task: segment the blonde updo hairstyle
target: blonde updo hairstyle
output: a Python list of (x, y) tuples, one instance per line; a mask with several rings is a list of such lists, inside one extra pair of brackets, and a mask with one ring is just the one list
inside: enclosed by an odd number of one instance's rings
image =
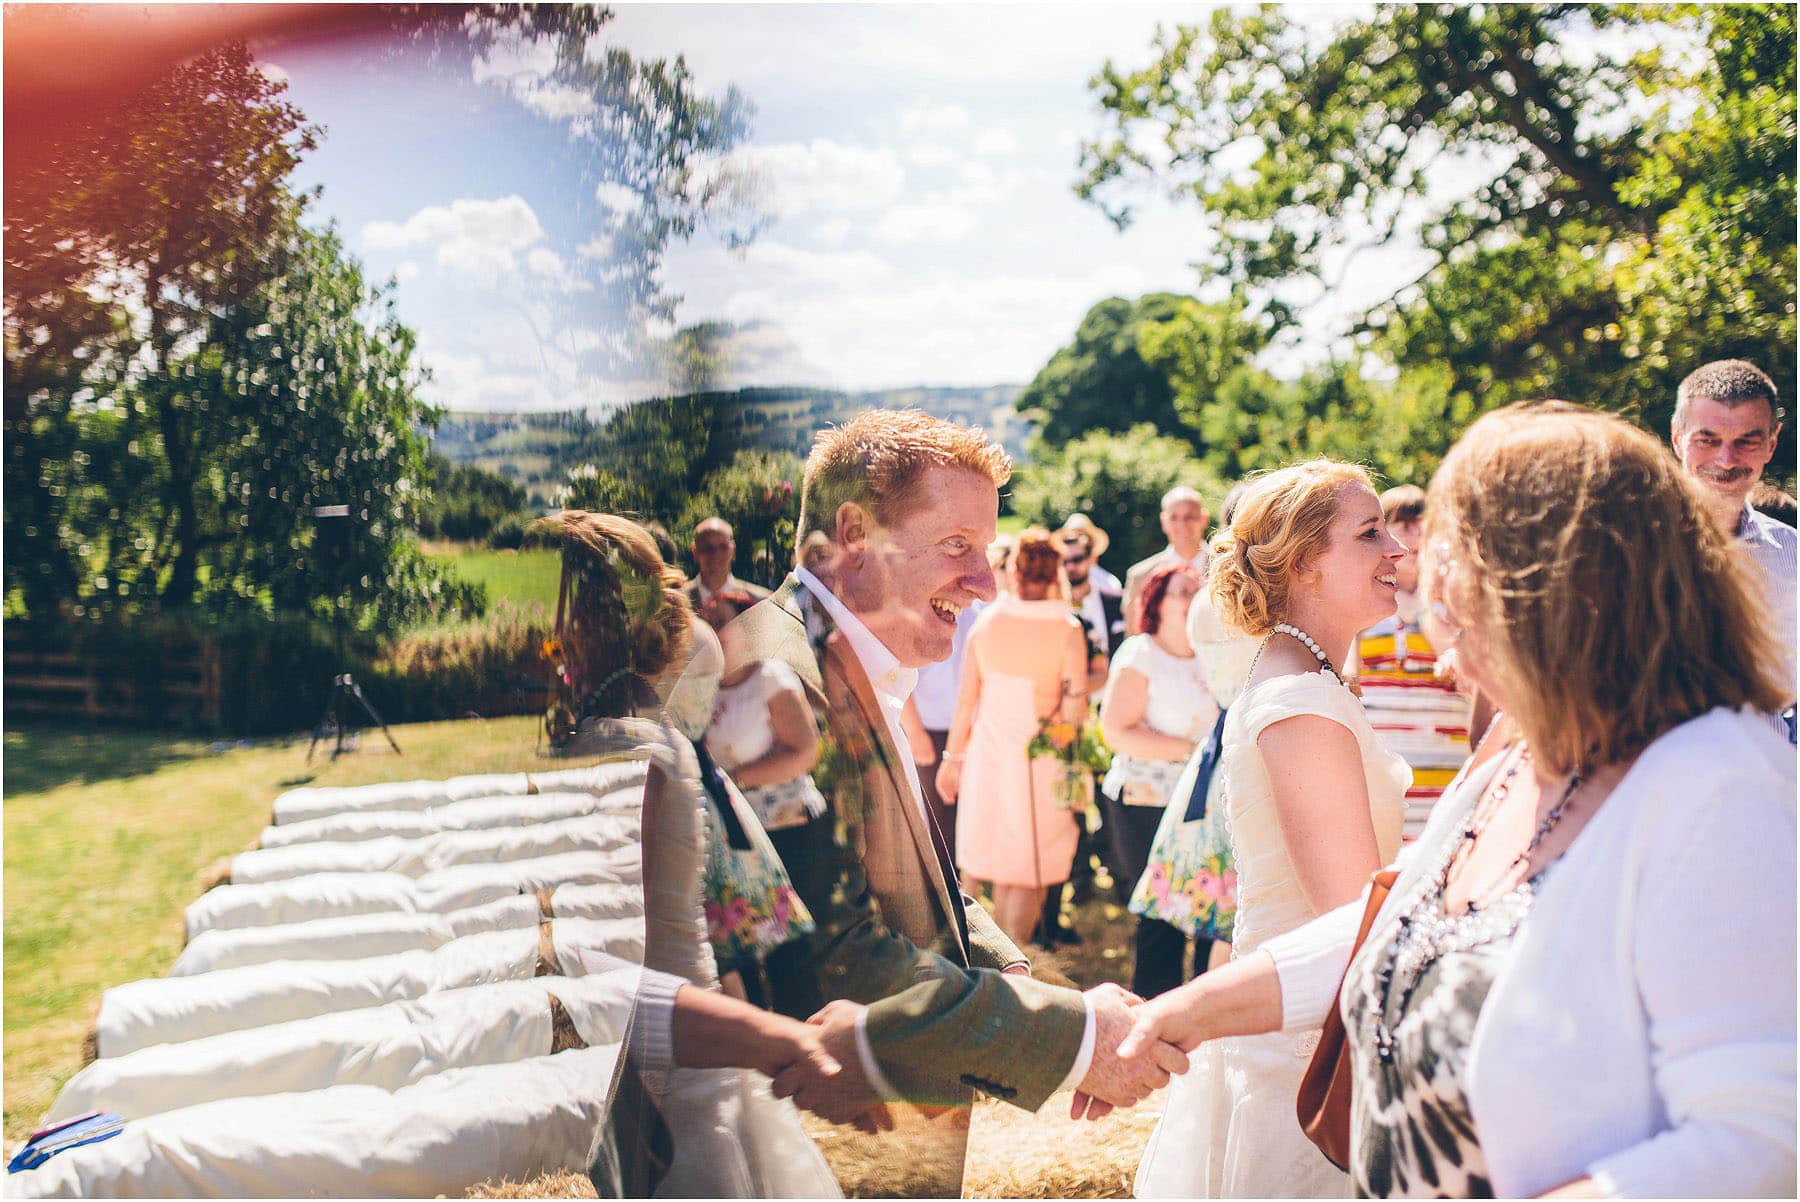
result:
[(1263, 637), (1288, 616), (1294, 579), (1310, 558), (1328, 546), (1331, 526), (1338, 515), (1342, 489), (1348, 484), (1373, 489), (1368, 472), (1360, 466), (1321, 458), (1289, 466), (1252, 479), (1238, 500), (1230, 522), (1213, 537), (1206, 593), (1220, 620), (1252, 637)]
[(536, 522), (532, 531), (562, 544), (562, 567), (556, 636), (562, 648), (571, 693), (581, 711), (575, 717), (619, 717), (655, 699), (650, 683), (685, 657), (692, 638), (691, 613), (682, 572), (664, 562), (650, 533), (622, 516), (567, 509)]
[(1753, 566), (1717, 528), (1697, 492), (1663, 444), (1620, 417), (1553, 400), (1510, 406), (1481, 417), (1455, 444), (1431, 481), (1424, 534), (1425, 586), (1460, 624), (1539, 763), (1557, 772), (1618, 761), (1682, 722), (1720, 706), (1776, 711), (1787, 703), (1774, 667), (1781, 662)]

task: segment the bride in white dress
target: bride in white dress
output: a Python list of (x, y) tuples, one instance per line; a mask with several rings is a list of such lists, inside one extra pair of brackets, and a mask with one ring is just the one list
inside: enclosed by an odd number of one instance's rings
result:
[[(1224, 621), (1265, 641), (1246, 685), (1227, 713), (1218, 790), (1229, 825), (1239, 893), (1232, 956), (1247, 957), (1268, 941), (1358, 896), (1369, 876), (1398, 852), (1410, 769), (1381, 743), (1340, 672), (1355, 635), (1395, 610), (1394, 565), (1404, 552), (1385, 530), (1375, 492), (1360, 467), (1318, 460), (1279, 470), (1252, 483), (1228, 528), (1213, 538), (1208, 593)], [(1351, 1182), (1305, 1139), (1296, 1117), (1294, 1100), (1318, 1033), (1278, 1033), (1210, 1042), (1194, 1052), (1189, 1072), (1172, 1080), (1166, 1110), (1140, 1162), (1135, 1191), (1138, 1197), (1347, 1197)]]

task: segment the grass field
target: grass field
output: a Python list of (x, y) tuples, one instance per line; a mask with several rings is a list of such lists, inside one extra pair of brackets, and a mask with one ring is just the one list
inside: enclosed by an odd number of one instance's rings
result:
[(490, 606), (505, 599), (525, 608), (536, 602), (548, 614), (554, 614), (561, 562), (557, 552), (546, 547), (521, 550), (495, 549), (470, 544), (430, 543), (424, 549), (434, 558), (449, 560), (461, 579), (481, 584), (486, 588)]
[(322, 754), (307, 768), (305, 739), (211, 752), (206, 743), (119, 731), (78, 732), (37, 728), (5, 731), (4, 805), (4, 1134), (9, 1143), (29, 1133), (69, 1076), (79, 1067), (81, 1041), (106, 987), (166, 972), (182, 947), (182, 910), (199, 894), (199, 874), (218, 857), (242, 850), (266, 825), (274, 796), (300, 784), (339, 785), (528, 769), (539, 763), (534, 748), (536, 719), (522, 717), (394, 727), (403, 756), (396, 756), (378, 736), (362, 738), (360, 750), (333, 763)]

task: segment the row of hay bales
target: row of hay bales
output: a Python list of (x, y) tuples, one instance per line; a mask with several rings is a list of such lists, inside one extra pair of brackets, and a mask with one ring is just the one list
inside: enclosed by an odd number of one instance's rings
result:
[(90, 1060), (65, 1086), (46, 1118), (48, 1124), (101, 1108), (127, 1120), (119, 1136), (63, 1152), (7, 1181), (14, 1196), (458, 1196), (488, 1180), (580, 1174), (606, 1107), (639, 978), (644, 932), (637, 834), (645, 765), (617, 762), (566, 771), (292, 791), (276, 799), (270, 824), (255, 847), (219, 866), (184, 916), (187, 943), (169, 975), (108, 989), (89, 1037)]

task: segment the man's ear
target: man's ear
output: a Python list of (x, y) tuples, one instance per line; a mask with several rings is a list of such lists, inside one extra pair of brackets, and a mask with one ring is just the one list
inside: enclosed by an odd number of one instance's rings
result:
[(854, 502), (847, 501), (840, 504), (835, 515), (835, 541), (840, 550), (853, 561), (860, 558), (873, 528), (872, 515), (862, 506)]

